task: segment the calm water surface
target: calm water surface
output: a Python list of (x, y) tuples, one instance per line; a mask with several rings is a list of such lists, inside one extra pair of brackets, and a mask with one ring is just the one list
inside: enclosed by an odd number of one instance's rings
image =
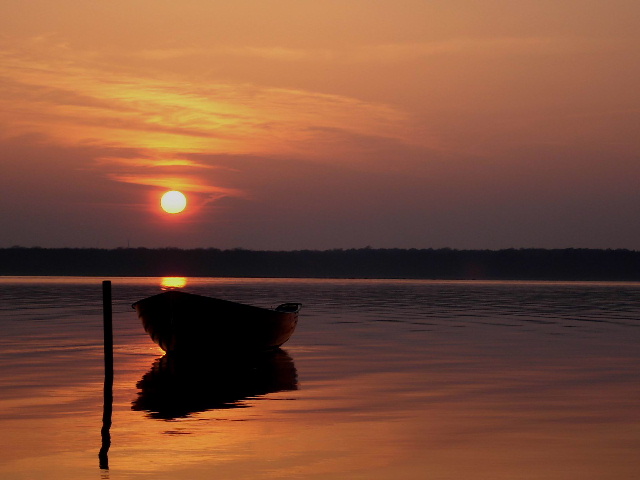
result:
[(169, 365), (141, 328), (130, 303), (160, 291), (167, 278), (113, 278), (115, 379), (109, 470), (98, 468), (103, 401), (101, 278), (0, 278), (0, 479), (350, 479), (537, 479), (640, 479), (640, 284), (451, 282), (359, 280), (186, 279), (185, 290), (268, 307), (291, 300), (304, 303), (298, 329), (281, 354), (248, 368), (220, 362), (199, 369), (189, 365)]

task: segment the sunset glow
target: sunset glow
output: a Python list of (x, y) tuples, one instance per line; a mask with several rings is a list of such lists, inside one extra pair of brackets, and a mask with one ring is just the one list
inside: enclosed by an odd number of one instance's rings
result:
[(161, 206), (164, 211), (171, 214), (176, 214), (181, 212), (185, 209), (187, 204), (187, 200), (184, 194), (178, 191), (171, 191), (164, 193), (161, 199)]
[(161, 282), (161, 288), (164, 290), (184, 288), (187, 284), (187, 277), (162, 277)]
[[(193, 0), (181, 4), (143, 0), (132, 5), (121, 0), (88, 4), (36, 1), (6, 3), (0, 18), (0, 157), (3, 169), (0, 185), (7, 199), (1, 207), (4, 221), (1, 245), (84, 246), (118, 246), (125, 229), (143, 246), (246, 248), (294, 250), (361, 247), (474, 248), (544, 247), (640, 248), (640, 225), (636, 220), (639, 139), (635, 127), (640, 116), (637, 3), (593, 1), (587, 9), (578, 0), (505, 2), (379, 1), (374, 8), (366, 2), (262, 2), (251, 0), (230, 4)], [(181, 236), (173, 238), (148, 213), (148, 198), (157, 189), (177, 189), (194, 195)]]

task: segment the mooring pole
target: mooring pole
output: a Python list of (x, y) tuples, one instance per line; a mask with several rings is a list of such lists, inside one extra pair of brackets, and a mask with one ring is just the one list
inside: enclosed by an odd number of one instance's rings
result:
[(110, 429), (112, 422), (113, 388), (113, 338), (112, 315), (111, 281), (102, 281), (103, 305), (103, 321), (104, 343), (104, 369), (105, 373), (104, 384), (104, 392), (103, 415), (101, 434), (102, 438), (102, 446), (99, 452), (99, 465), (101, 469), (109, 470), (108, 457), (108, 452), (111, 444)]

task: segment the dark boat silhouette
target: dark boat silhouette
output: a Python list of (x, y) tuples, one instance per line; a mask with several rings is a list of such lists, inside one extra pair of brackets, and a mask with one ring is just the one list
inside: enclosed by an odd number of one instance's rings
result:
[(167, 354), (155, 361), (149, 371), (145, 373), (137, 385), (140, 390), (131, 407), (133, 411), (147, 411), (150, 418), (169, 420), (186, 417), (192, 414), (209, 410), (247, 407), (246, 400), (258, 398), (269, 393), (297, 390), (297, 373), (292, 358), (284, 351), (278, 349), (272, 352), (240, 357), (233, 355), (207, 358)]
[(258, 352), (276, 349), (289, 340), (295, 329), (301, 304), (297, 303), (285, 303), (272, 310), (215, 298), (192, 294), (177, 290), (171, 290), (140, 300), (132, 305), (141, 320), (145, 330), (160, 347), (167, 352), (179, 352), (183, 354), (210, 355), (234, 351)]

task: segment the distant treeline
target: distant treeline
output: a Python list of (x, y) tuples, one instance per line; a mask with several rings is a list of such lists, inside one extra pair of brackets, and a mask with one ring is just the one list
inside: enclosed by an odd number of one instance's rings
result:
[(640, 252), (628, 250), (571, 249), (515, 249), (493, 250), (417, 249), (352, 249), (281, 251), (259, 251), (240, 249), (222, 250), (218, 249), (136, 248), (98, 249), (12, 247), (0, 249), (0, 276), (24, 276), (52, 275), (75, 276), (180, 276), (247, 277), (335, 278), (471, 279), (548, 280), (583, 280), (640, 281)]

